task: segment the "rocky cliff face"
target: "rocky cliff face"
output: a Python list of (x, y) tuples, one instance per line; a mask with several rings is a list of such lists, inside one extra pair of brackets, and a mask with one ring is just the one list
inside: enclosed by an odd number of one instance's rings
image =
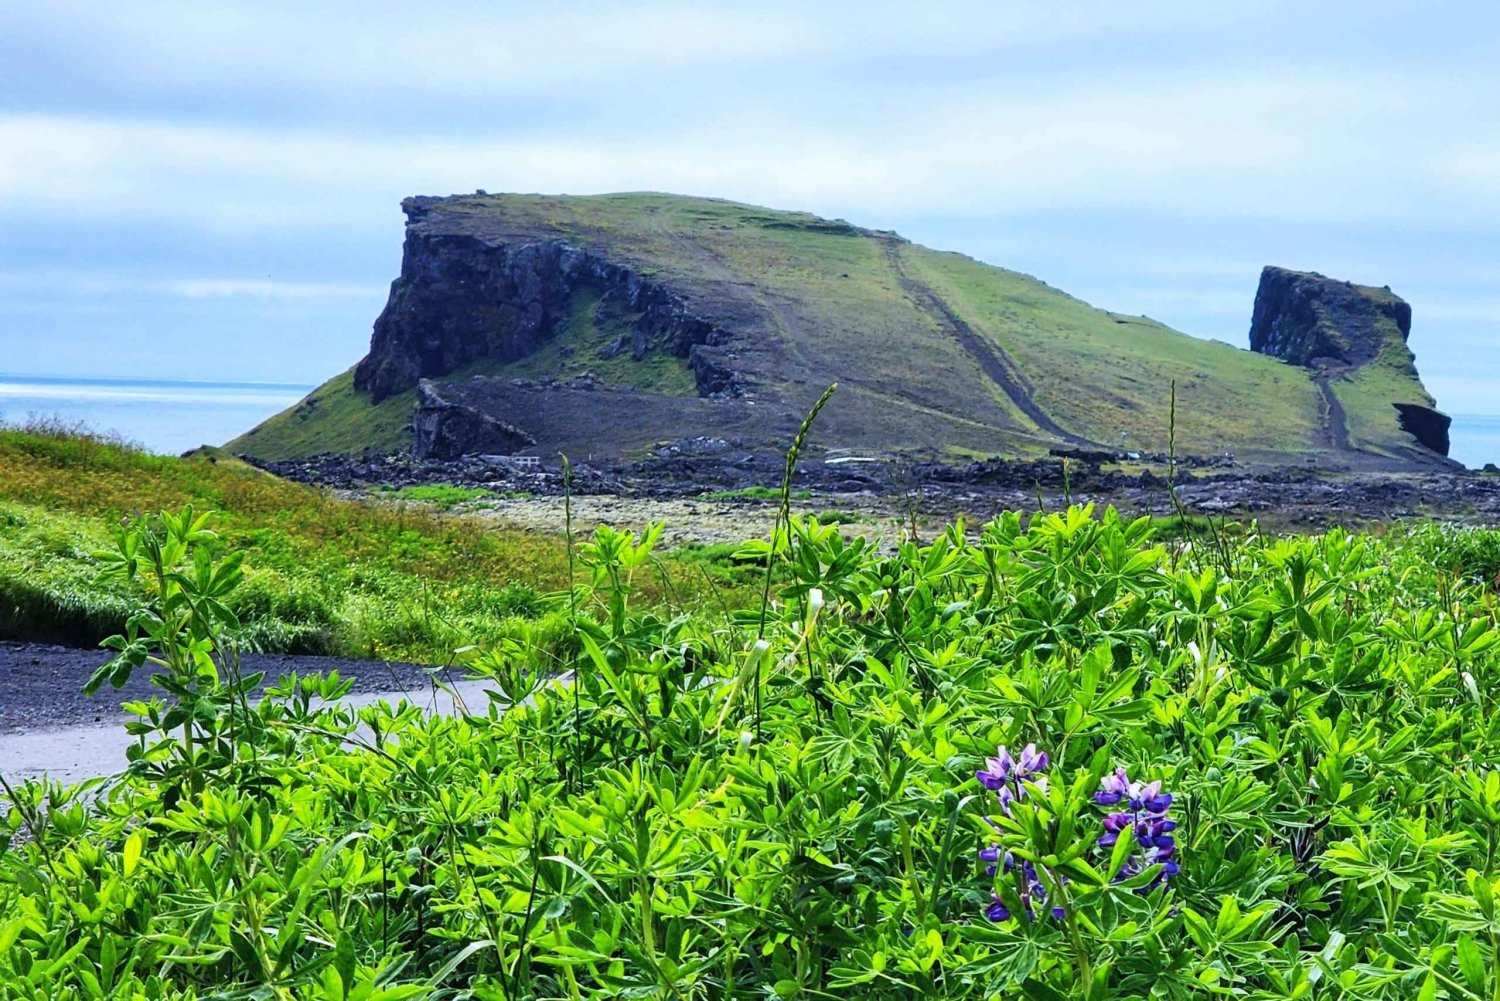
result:
[[(1362, 370), (1379, 366), (1395, 369), (1409, 378), (1414, 389), (1421, 392), (1413, 356), (1407, 345), (1412, 323), (1412, 307), (1387, 287), (1377, 288), (1328, 278), (1322, 275), (1269, 266), (1263, 269), (1253, 308), (1250, 343), (1253, 350), (1311, 370), (1339, 427), (1337, 435), (1347, 443), (1343, 409), (1333, 383), (1357, 380)], [(1400, 399), (1387, 401), (1395, 408), (1400, 428), (1426, 448), (1441, 455), (1448, 455), (1450, 418), (1432, 408), (1424, 391), (1422, 400)]]
[(1401, 428), (1414, 437), (1425, 447), (1444, 456), (1449, 454), (1451, 417), (1425, 405), (1405, 403), (1394, 403)]
[(1250, 337), (1251, 349), (1303, 367), (1358, 366), (1377, 359), (1395, 331), (1404, 347), (1411, 329), (1411, 307), (1387, 288), (1379, 289), (1269, 265), (1263, 269), (1254, 304)]
[(586, 292), (598, 298), (597, 319), (627, 322), (631, 331), (612, 346), (611, 354), (628, 348), (637, 362), (653, 351), (663, 351), (686, 360), (694, 374), (700, 395), (736, 394), (743, 386), (723, 347), (730, 338), (728, 332), (693, 314), (663, 285), (557, 238), (498, 242), (464, 234), (425, 231), (421, 226), (430, 199), (407, 199), (402, 205), (409, 218), (400, 277), (393, 284), (388, 302), (375, 324), (369, 353), (355, 368), (355, 387), (377, 401), (415, 387), (420, 379), (444, 376), (475, 362), (511, 363), (535, 352), (567, 325), (574, 313), (575, 297)]

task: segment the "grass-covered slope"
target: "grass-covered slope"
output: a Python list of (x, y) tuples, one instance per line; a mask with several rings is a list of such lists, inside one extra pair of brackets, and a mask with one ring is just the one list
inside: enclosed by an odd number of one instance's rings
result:
[(306, 456), (325, 452), (358, 453), (367, 449), (381, 453), (404, 451), (409, 447), (411, 414), (415, 398), (415, 392), (399, 394), (375, 404), (354, 389), (352, 368), (320, 385), (295, 405), (275, 415), (225, 445), (226, 450), (234, 454), (248, 454), (275, 459)]
[(1347, 374), (1331, 379), (1329, 385), (1342, 406), (1351, 445), (1388, 454), (1408, 451), (1412, 446), (1412, 439), (1398, 430), (1393, 434), (1391, 430), (1392, 404), (1396, 402), (1436, 406), (1435, 402), (1418, 377), (1412, 353), (1392, 321), (1386, 319), (1381, 322), (1383, 338), (1382, 347), (1374, 359)]
[(1095, 439), (1117, 445), (1123, 432), (1128, 447), (1164, 450), (1170, 431), (1171, 383), (1177, 382), (1177, 445), (1183, 452), (1298, 453), (1318, 447), (1318, 393), (1305, 372), (1271, 358), (1217, 342), (1190, 337), (1147, 318), (1107, 314), (1023, 274), (988, 266), (963, 256), (904, 247), (903, 258), (977, 330), (1009, 353), (1032, 383), (1035, 402), (1065, 426), (1087, 429)]
[[(445, 662), (460, 645), (524, 636), (562, 641), (564, 629), (543, 594), (566, 586), (566, 547), (560, 535), (502, 529), (460, 516), (439, 516), (424, 504), (353, 502), (266, 474), (227, 456), (206, 454), (184, 459), (154, 456), (68, 432), (0, 430), (0, 637), (91, 644), (118, 630), (142, 596), (121, 585), (101, 581), (95, 552), (109, 548), (123, 519), (188, 505), (214, 510), (223, 546), (246, 550), (250, 568), (232, 603), (245, 622), (241, 642), (267, 650)], [(672, 568), (674, 595), (687, 599), (709, 585), (701, 568)], [(647, 596), (660, 597), (666, 586), (657, 576), (640, 584)]]
[[(1299, 461), (1305, 454), (1340, 450), (1321, 394), (1308, 372), (1263, 355), (1184, 335), (1153, 321), (1104, 312), (1030, 277), (911, 244), (892, 233), (862, 229), (841, 221), (717, 200), (656, 194), (594, 196), (482, 195), (410, 200), (405, 279), (443, 281), (453, 274), (445, 257), (549, 243), (576, 248), (644, 283), (669, 290), (674, 307), (724, 333), (721, 351), (747, 398), (756, 401), (767, 441), (783, 437), (825, 385), (839, 380), (842, 392), (824, 417), (823, 436), (830, 446), (940, 451), (952, 454), (1036, 454), (1058, 444), (1119, 446), (1156, 451), (1168, 446), (1170, 385), (1178, 383), (1177, 444), (1182, 451)], [(607, 384), (641, 393), (636, 445), (693, 434), (731, 433), (706, 420), (701, 427), (680, 427), (679, 411), (659, 403), (701, 390), (683, 355), (653, 347), (642, 359), (600, 351), (628, 331), (639, 315), (600, 308), (600, 289), (581, 285), (540, 342), (519, 359), (469, 362), (433, 376), (567, 379), (591, 371)], [(400, 446), (411, 399), (400, 392), (372, 407), (343, 375), (304, 402), (231, 443), (230, 448), (268, 458)], [(1385, 454), (1413, 442), (1399, 427), (1387, 393), (1414, 400), (1426, 397), (1414, 375), (1381, 370), (1337, 388), (1354, 425), (1351, 444)], [(494, 303), (477, 301), (471, 315), (488, 315)]]

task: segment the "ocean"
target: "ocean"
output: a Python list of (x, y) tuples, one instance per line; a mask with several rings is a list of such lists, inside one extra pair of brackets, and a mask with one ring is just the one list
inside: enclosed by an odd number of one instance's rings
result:
[[(0, 375), (0, 422), (16, 425), (32, 417), (56, 417), (70, 423), (81, 423), (100, 432), (113, 432), (156, 453), (179, 453), (203, 444), (220, 445), (305, 396), (314, 387), (297, 384), (168, 381), (128, 379), (84, 379)], [(1456, 414), (1451, 431), (1451, 453), (1455, 459), (1477, 468), (1490, 461), (1500, 465), (1500, 415)]]
[(136, 379), (86, 379), (0, 375), (0, 422), (17, 425), (33, 418), (57, 418), (69, 424), (82, 424), (98, 432), (114, 433), (153, 452), (168, 454), (183, 452), (203, 444), (220, 445), (304, 397), (314, 387), (294, 384), (168, 381)]
[(1500, 415), (1478, 415), (1460, 414), (1454, 415), (1450, 435), (1450, 455), (1471, 468), (1478, 468), (1487, 463), (1500, 464)]

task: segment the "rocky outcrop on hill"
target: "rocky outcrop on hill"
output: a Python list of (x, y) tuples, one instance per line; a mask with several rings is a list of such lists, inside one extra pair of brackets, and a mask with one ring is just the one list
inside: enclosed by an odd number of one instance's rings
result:
[(532, 238), (497, 240), (427, 228), (423, 223), (437, 199), (409, 198), (402, 203), (409, 220), (403, 251), (401, 275), (393, 282), (388, 302), (375, 324), (369, 353), (355, 368), (355, 387), (377, 401), (414, 387), (419, 379), (444, 376), (475, 362), (511, 363), (538, 350), (573, 321), (578, 294), (586, 291), (599, 299), (592, 322), (617, 324), (630, 330), (615, 345), (616, 353), (627, 345), (636, 362), (652, 351), (663, 351), (686, 360), (695, 375), (700, 395), (735, 394), (742, 386), (725, 346), (730, 333), (691, 312), (666, 286), (560, 239)]
[(412, 452), (415, 457), (447, 460), (473, 454), (510, 455), (536, 444), (536, 439), (524, 431), (477, 408), (447, 397), (440, 386), (423, 379), (418, 385), (418, 398), (412, 421), (413, 441)]
[[(1380, 365), (1397, 368), (1420, 391), (1413, 355), (1407, 345), (1412, 323), (1412, 307), (1386, 287), (1364, 286), (1269, 265), (1263, 269), (1254, 305), (1250, 335), (1251, 349), (1312, 371), (1337, 426), (1328, 435), (1342, 448), (1349, 448), (1343, 410), (1330, 381), (1347, 380), (1367, 366)], [(1400, 427), (1425, 448), (1445, 457), (1448, 453), (1451, 418), (1429, 406), (1430, 400), (1389, 400), (1397, 412)]]
[(1379, 289), (1269, 265), (1263, 269), (1253, 308), (1250, 342), (1252, 350), (1304, 367), (1357, 366), (1376, 360), (1394, 332), (1404, 346), (1411, 329), (1411, 307), (1387, 288)]
[(1395, 403), (1401, 428), (1413, 436), (1425, 447), (1444, 456), (1448, 455), (1450, 444), (1449, 430), (1452, 422), (1451, 417), (1425, 405), (1405, 403)]

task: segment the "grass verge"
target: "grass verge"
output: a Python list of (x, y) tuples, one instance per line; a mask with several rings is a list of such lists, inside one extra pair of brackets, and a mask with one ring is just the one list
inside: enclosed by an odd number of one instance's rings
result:
[[(210, 452), (184, 459), (156, 456), (63, 429), (0, 432), (0, 636), (88, 645), (119, 629), (129, 608), (143, 597), (118, 584), (100, 583), (94, 552), (108, 548), (119, 525), (140, 514), (192, 505), (221, 512), (216, 524), (224, 547), (246, 551), (250, 569), (232, 604), (245, 623), (242, 642), (264, 650), (442, 662), (459, 646), (521, 638), (561, 643), (566, 631), (553, 601), (517, 599), (517, 587), (543, 597), (567, 588), (566, 545), (557, 534), (500, 528), (433, 509), (475, 497), (473, 491), (445, 485), (397, 491), (394, 503), (370, 504), (346, 500), (313, 488), (279, 479), (222, 454)], [(643, 599), (665, 605), (696, 600), (707, 589), (733, 585), (713, 564), (689, 567), (669, 556), (639, 584)]]

